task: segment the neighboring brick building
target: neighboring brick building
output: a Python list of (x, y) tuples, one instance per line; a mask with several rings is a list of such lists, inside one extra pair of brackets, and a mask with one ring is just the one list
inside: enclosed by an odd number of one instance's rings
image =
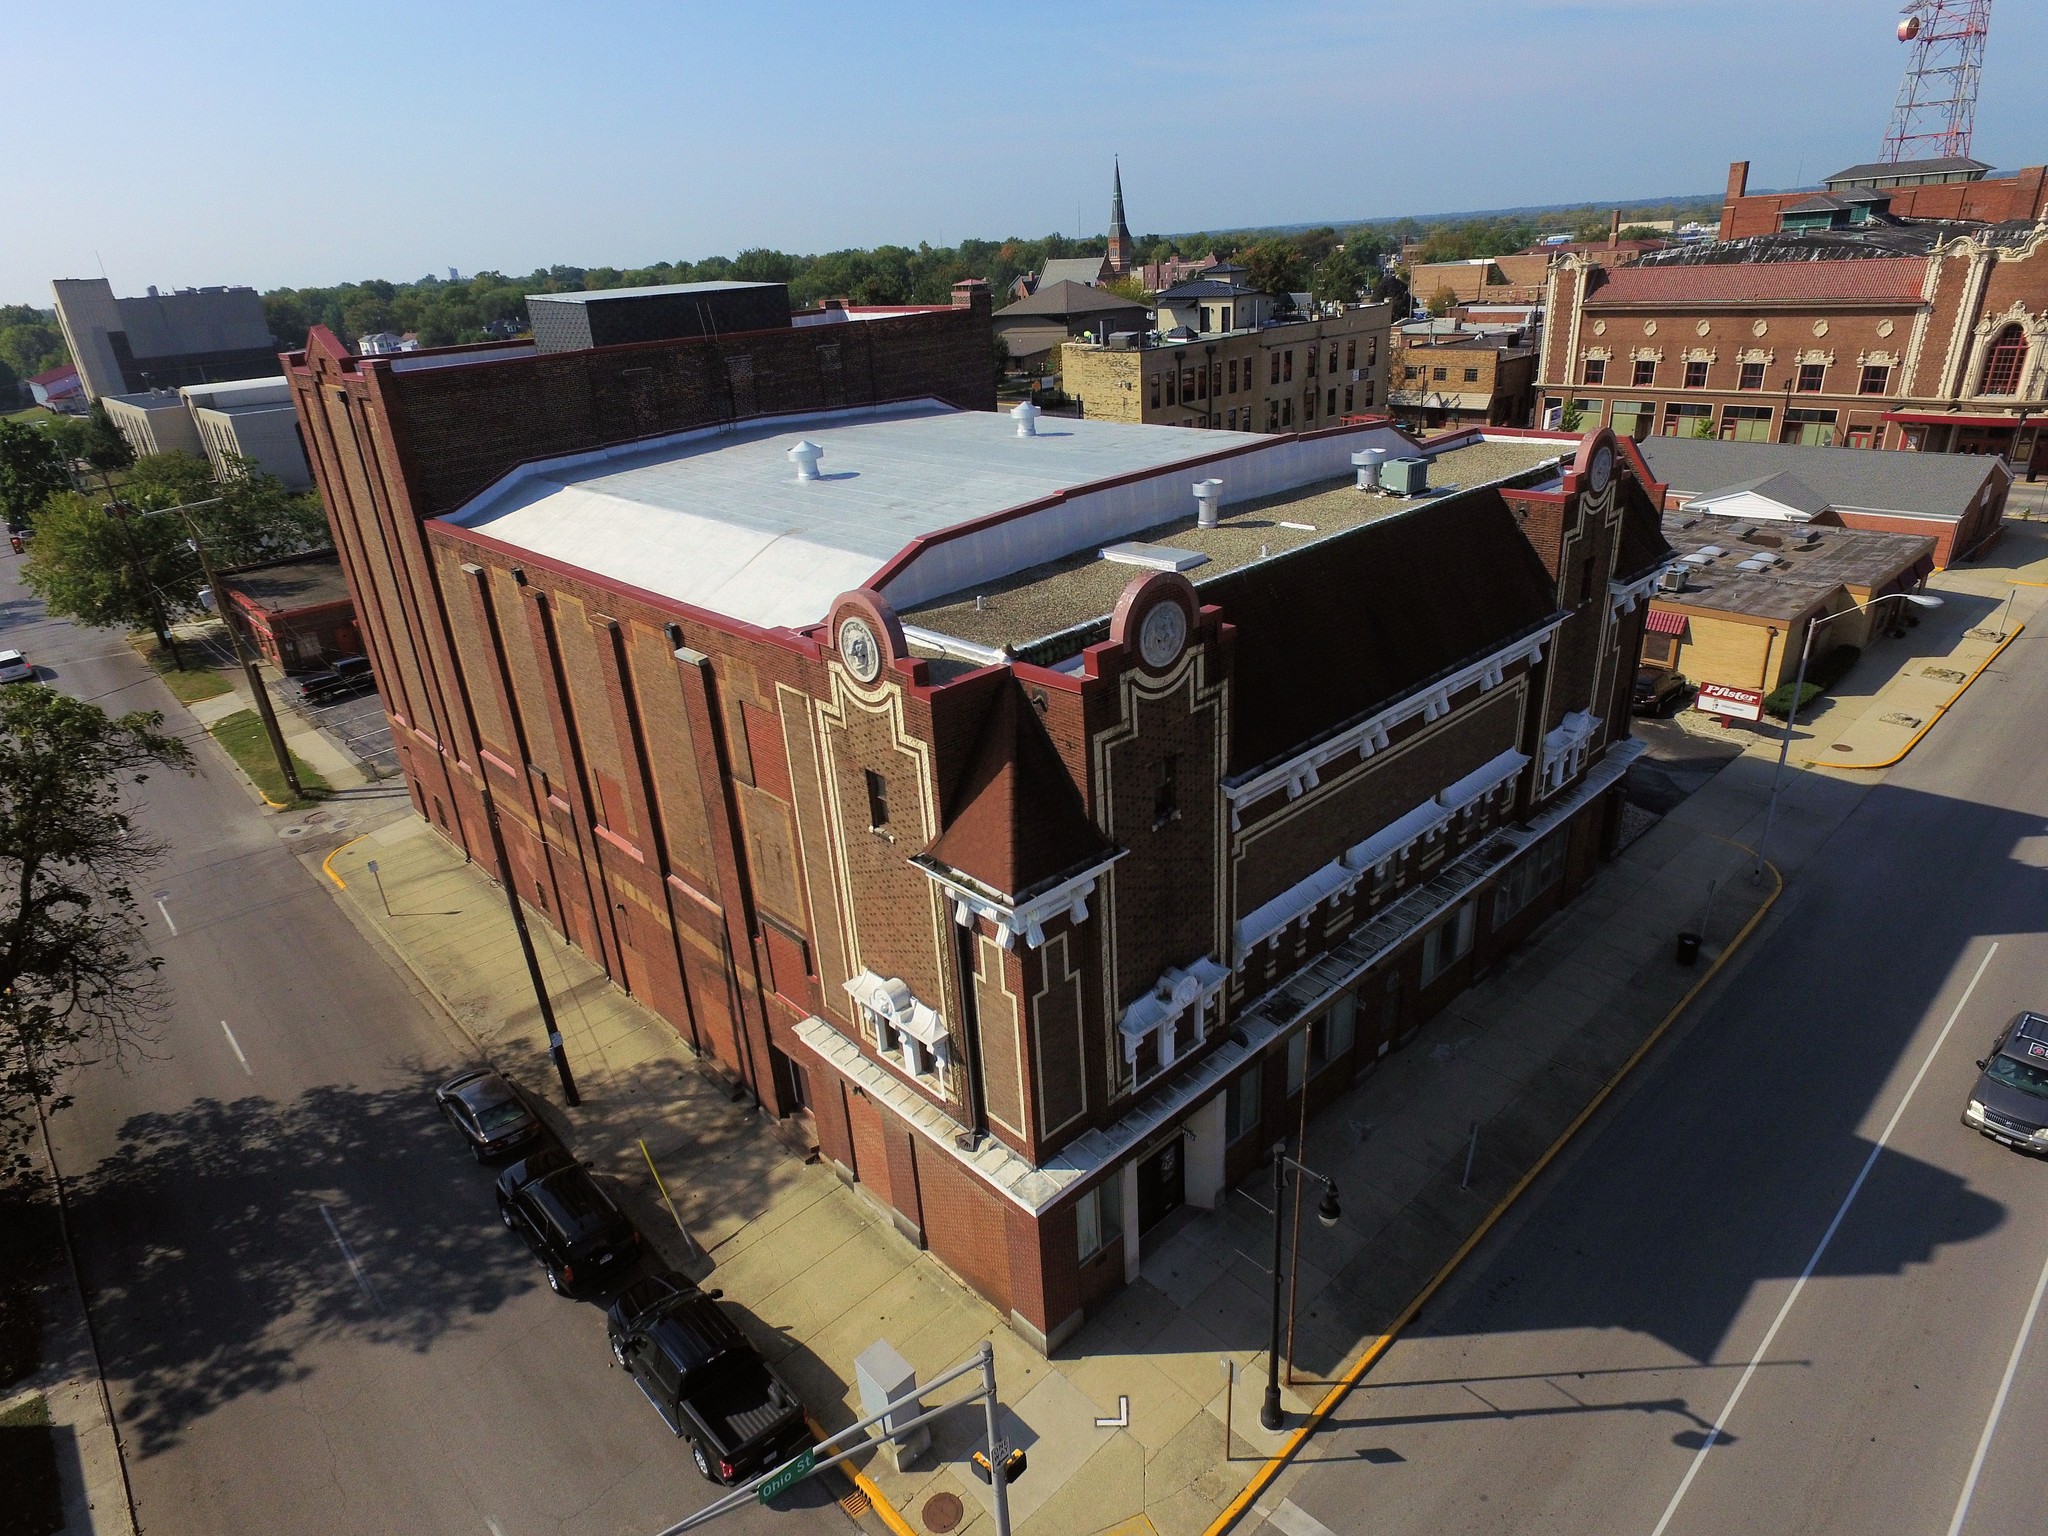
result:
[(2003, 177), (1988, 176), (1990, 167), (1972, 159), (1950, 159), (1853, 166), (1826, 179), (1823, 191), (1806, 190), (1752, 195), (1746, 191), (1750, 162), (1731, 162), (1718, 236), (1723, 241), (1782, 231), (1787, 213), (1819, 202), (1840, 204), (1844, 226), (1854, 214), (1859, 222), (1874, 212), (1905, 220), (2032, 224), (2048, 217), (2048, 167), (2034, 166)]
[[(1387, 426), (1244, 439), (1084, 419), (1047, 428), (993, 414), (985, 293), (955, 312), (876, 320), (819, 333), (799, 329), (495, 361), (351, 358), (323, 331), (287, 361), (417, 809), (479, 861), (492, 860), (478, 785), (486, 775), (509, 842), (510, 878), (536, 909), (775, 1115), (789, 1119), (897, 1224), (1049, 1348), (1137, 1271), (1147, 1230), (1180, 1203), (1213, 1203), (1299, 1110), (1328, 1101), (1590, 878), (1617, 825), (1630, 683), (1649, 586), (1668, 557), (1639, 458), (1610, 438), (1469, 440), (1440, 476), (1473, 488), (1409, 502), (1354, 488), (1350, 456), (1365, 446), (1414, 451)], [(1195, 527), (1191, 487), (1220, 492), (1217, 526)]]
[(1536, 351), (1521, 331), (1473, 328), (1455, 320), (1405, 323), (1393, 331), (1386, 407), (1403, 422), (1429, 429), (1474, 425), (1526, 426), (1533, 417)]
[(1379, 410), (1385, 399), (1390, 306), (1384, 302), (1344, 306), (1341, 313), (1241, 325), (1244, 312), (1264, 318), (1271, 298), (1229, 282), (1201, 279), (1160, 297), (1162, 332), (1128, 346), (1067, 342), (1061, 352), (1062, 388), (1079, 399), (1089, 418), (1251, 432), (1287, 432), (1333, 424), (1346, 415)]
[(362, 655), (363, 641), (337, 551), (327, 550), (310, 552), (219, 572), (236, 624), (267, 662), (287, 673), (317, 670), (339, 657)]
[(1427, 307), (1441, 294), (1448, 294), (1455, 304), (1533, 303), (1541, 299), (1552, 255), (1539, 251), (1463, 260), (1416, 264), (1410, 269), (1409, 290), (1415, 304)]
[(1879, 222), (1851, 229), (1763, 235), (1654, 253), (1617, 268), (1593, 259), (1567, 257), (1550, 274), (1539, 378), (1546, 412), (1577, 401), (1583, 430), (1607, 423), (1624, 436), (1667, 435), (1998, 454), (2037, 470), (2048, 468), (2048, 432), (2040, 429), (2048, 398), (2048, 224), (1954, 225)]

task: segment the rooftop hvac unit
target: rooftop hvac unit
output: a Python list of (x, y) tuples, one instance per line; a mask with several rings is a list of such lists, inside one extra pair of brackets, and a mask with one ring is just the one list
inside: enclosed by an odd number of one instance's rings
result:
[(1428, 487), (1429, 460), (1421, 457), (1392, 458), (1380, 468), (1380, 484), (1383, 489), (1397, 495), (1410, 496), (1424, 492)]
[(1676, 593), (1685, 591), (1687, 583), (1686, 567), (1676, 564), (1665, 569), (1659, 576), (1658, 587), (1661, 591)]

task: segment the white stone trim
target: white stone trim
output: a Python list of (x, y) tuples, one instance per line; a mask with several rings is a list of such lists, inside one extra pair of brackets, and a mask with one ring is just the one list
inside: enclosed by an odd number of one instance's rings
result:
[(1589, 712), (1581, 710), (1568, 713), (1559, 727), (1546, 734), (1542, 740), (1539, 757), (1541, 794), (1554, 794), (1582, 769), (1593, 739), (1603, 721)]
[(1322, 902), (1348, 894), (1362, 880), (1365, 870), (1348, 867), (1341, 859), (1332, 861), (1238, 920), (1234, 932), (1234, 964), (1241, 966), (1252, 950), (1298, 921), (1305, 923)]
[(1243, 809), (1283, 787), (1291, 800), (1319, 786), (1319, 769), (1356, 750), (1363, 758), (1388, 747), (1390, 730), (1418, 717), (1429, 723), (1449, 713), (1451, 698), (1476, 683), (1485, 693), (1500, 685), (1506, 668), (1519, 662), (1538, 663), (1546, 645), (1566, 620), (1562, 614), (1532, 634), (1357, 723), (1282, 762), (1250, 777), (1224, 782), (1222, 789), (1230, 806), (1232, 831), (1239, 829)]
[(1014, 906), (933, 864), (914, 861), (917, 867), (939, 886), (952, 908), (955, 923), (968, 928), (977, 917), (986, 918), (998, 929), (998, 938), (1005, 949), (1014, 949), (1018, 937), (1024, 938), (1029, 948), (1040, 948), (1046, 940), (1044, 926), (1063, 913), (1077, 926), (1090, 917), (1088, 902), (1098, 888), (1100, 878), (1124, 852), (1120, 850)]
[(1185, 968), (1168, 967), (1151, 989), (1123, 1010), (1118, 1022), (1126, 1063), (1135, 1063), (1139, 1047), (1148, 1035), (1157, 1035), (1160, 1072), (1174, 1064), (1172, 1037), (1175, 1024), (1192, 1009), (1198, 1017), (1229, 980), (1229, 971), (1204, 955)]
[(1448, 812), (1456, 813), (1481, 800), (1512, 780), (1531, 759), (1525, 754), (1511, 747), (1438, 794), (1437, 800)]
[(1612, 612), (1617, 615), (1633, 611), (1640, 601), (1654, 593), (1667, 566), (1660, 564), (1657, 568), (1631, 582), (1623, 583), (1610, 579), (1608, 586)]

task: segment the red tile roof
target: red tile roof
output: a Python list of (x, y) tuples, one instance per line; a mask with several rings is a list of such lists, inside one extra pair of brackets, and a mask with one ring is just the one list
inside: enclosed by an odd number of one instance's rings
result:
[(1588, 308), (1627, 305), (1683, 307), (1687, 305), (1799, 301), (1910, 303), (1920, 299), (1927, 266), (1924, 258), (1873, 258), (1829, 261), (1770, 262), (1624, 267), (1609, 272), (1603, 285), (1587, 295)]

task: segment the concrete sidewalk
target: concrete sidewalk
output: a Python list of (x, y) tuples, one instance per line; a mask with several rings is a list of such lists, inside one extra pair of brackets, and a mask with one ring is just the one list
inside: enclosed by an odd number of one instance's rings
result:
[[(1258, 1187), (1228, 1195), (1216, 1210), (1191, 1212), (1147, 1254), (1141, 1274), (1049, 1362), (1013, 1337), (1000, 1316), (823, 1166), (802, 1162), (755, 1114), (694, 1070), (679, 1036), (536, 922), (534, 926), (584, 1105), (563, 1111), (501, 893), (414, 818), (403, 817), (327, 855), (331, 888), (360, 925), (395, 952), (491, 1057), (549, 1099), (557, 1124), (582, 1153), (623, 1180), (637, 1220), (673, 1264), (722, 1287), (828, 1427), (856, 1417), (851, 1361), (869, 1342), (887, 1337), (926, 1378), (965, 1358), (982, 1337), (993, 1339), (1012, 1441), (1028, 1450), (1031, 1470), (1011, 1495), (1019, 1532), (1205, 1531), (1288, 1441), (1258, 1427), (1270, 1285), (1271, 1224)], [(1704, 931), (1708, 963), (1753, 919), (1775, 888), (1746, 879), (1770, 773), (1766, 760), (1744, 756), (1629, 847), (1584, 896), (1309, 1127), (1304, 1160), (1340, 1181), (1345, 1215), (1334, 1231), (1303, 1221), (1293, 1353), (1298, 1378), (1282, 1395), (1297, 1425), (1685, 999), (1702, 974), (1674, 964), (1673, 937), (1682, 928)], [(949, 1493), (965, 1506), (964, 1531), (984, 1526), (986, 1490), (967, 1470), (979, 1415), (962, 1413), (909, 1474), (873, 1459), (864, 1472), (895, 1530), (924, 1530), (927, 1503)], [(1780, 809), (1779, 847), (1795, 866), (1833, 830), (1869, 787), (1809, 773), (1794, 776)], [(680, 1233), (649, 1178), (642, 1142), (673, 1195)]]

